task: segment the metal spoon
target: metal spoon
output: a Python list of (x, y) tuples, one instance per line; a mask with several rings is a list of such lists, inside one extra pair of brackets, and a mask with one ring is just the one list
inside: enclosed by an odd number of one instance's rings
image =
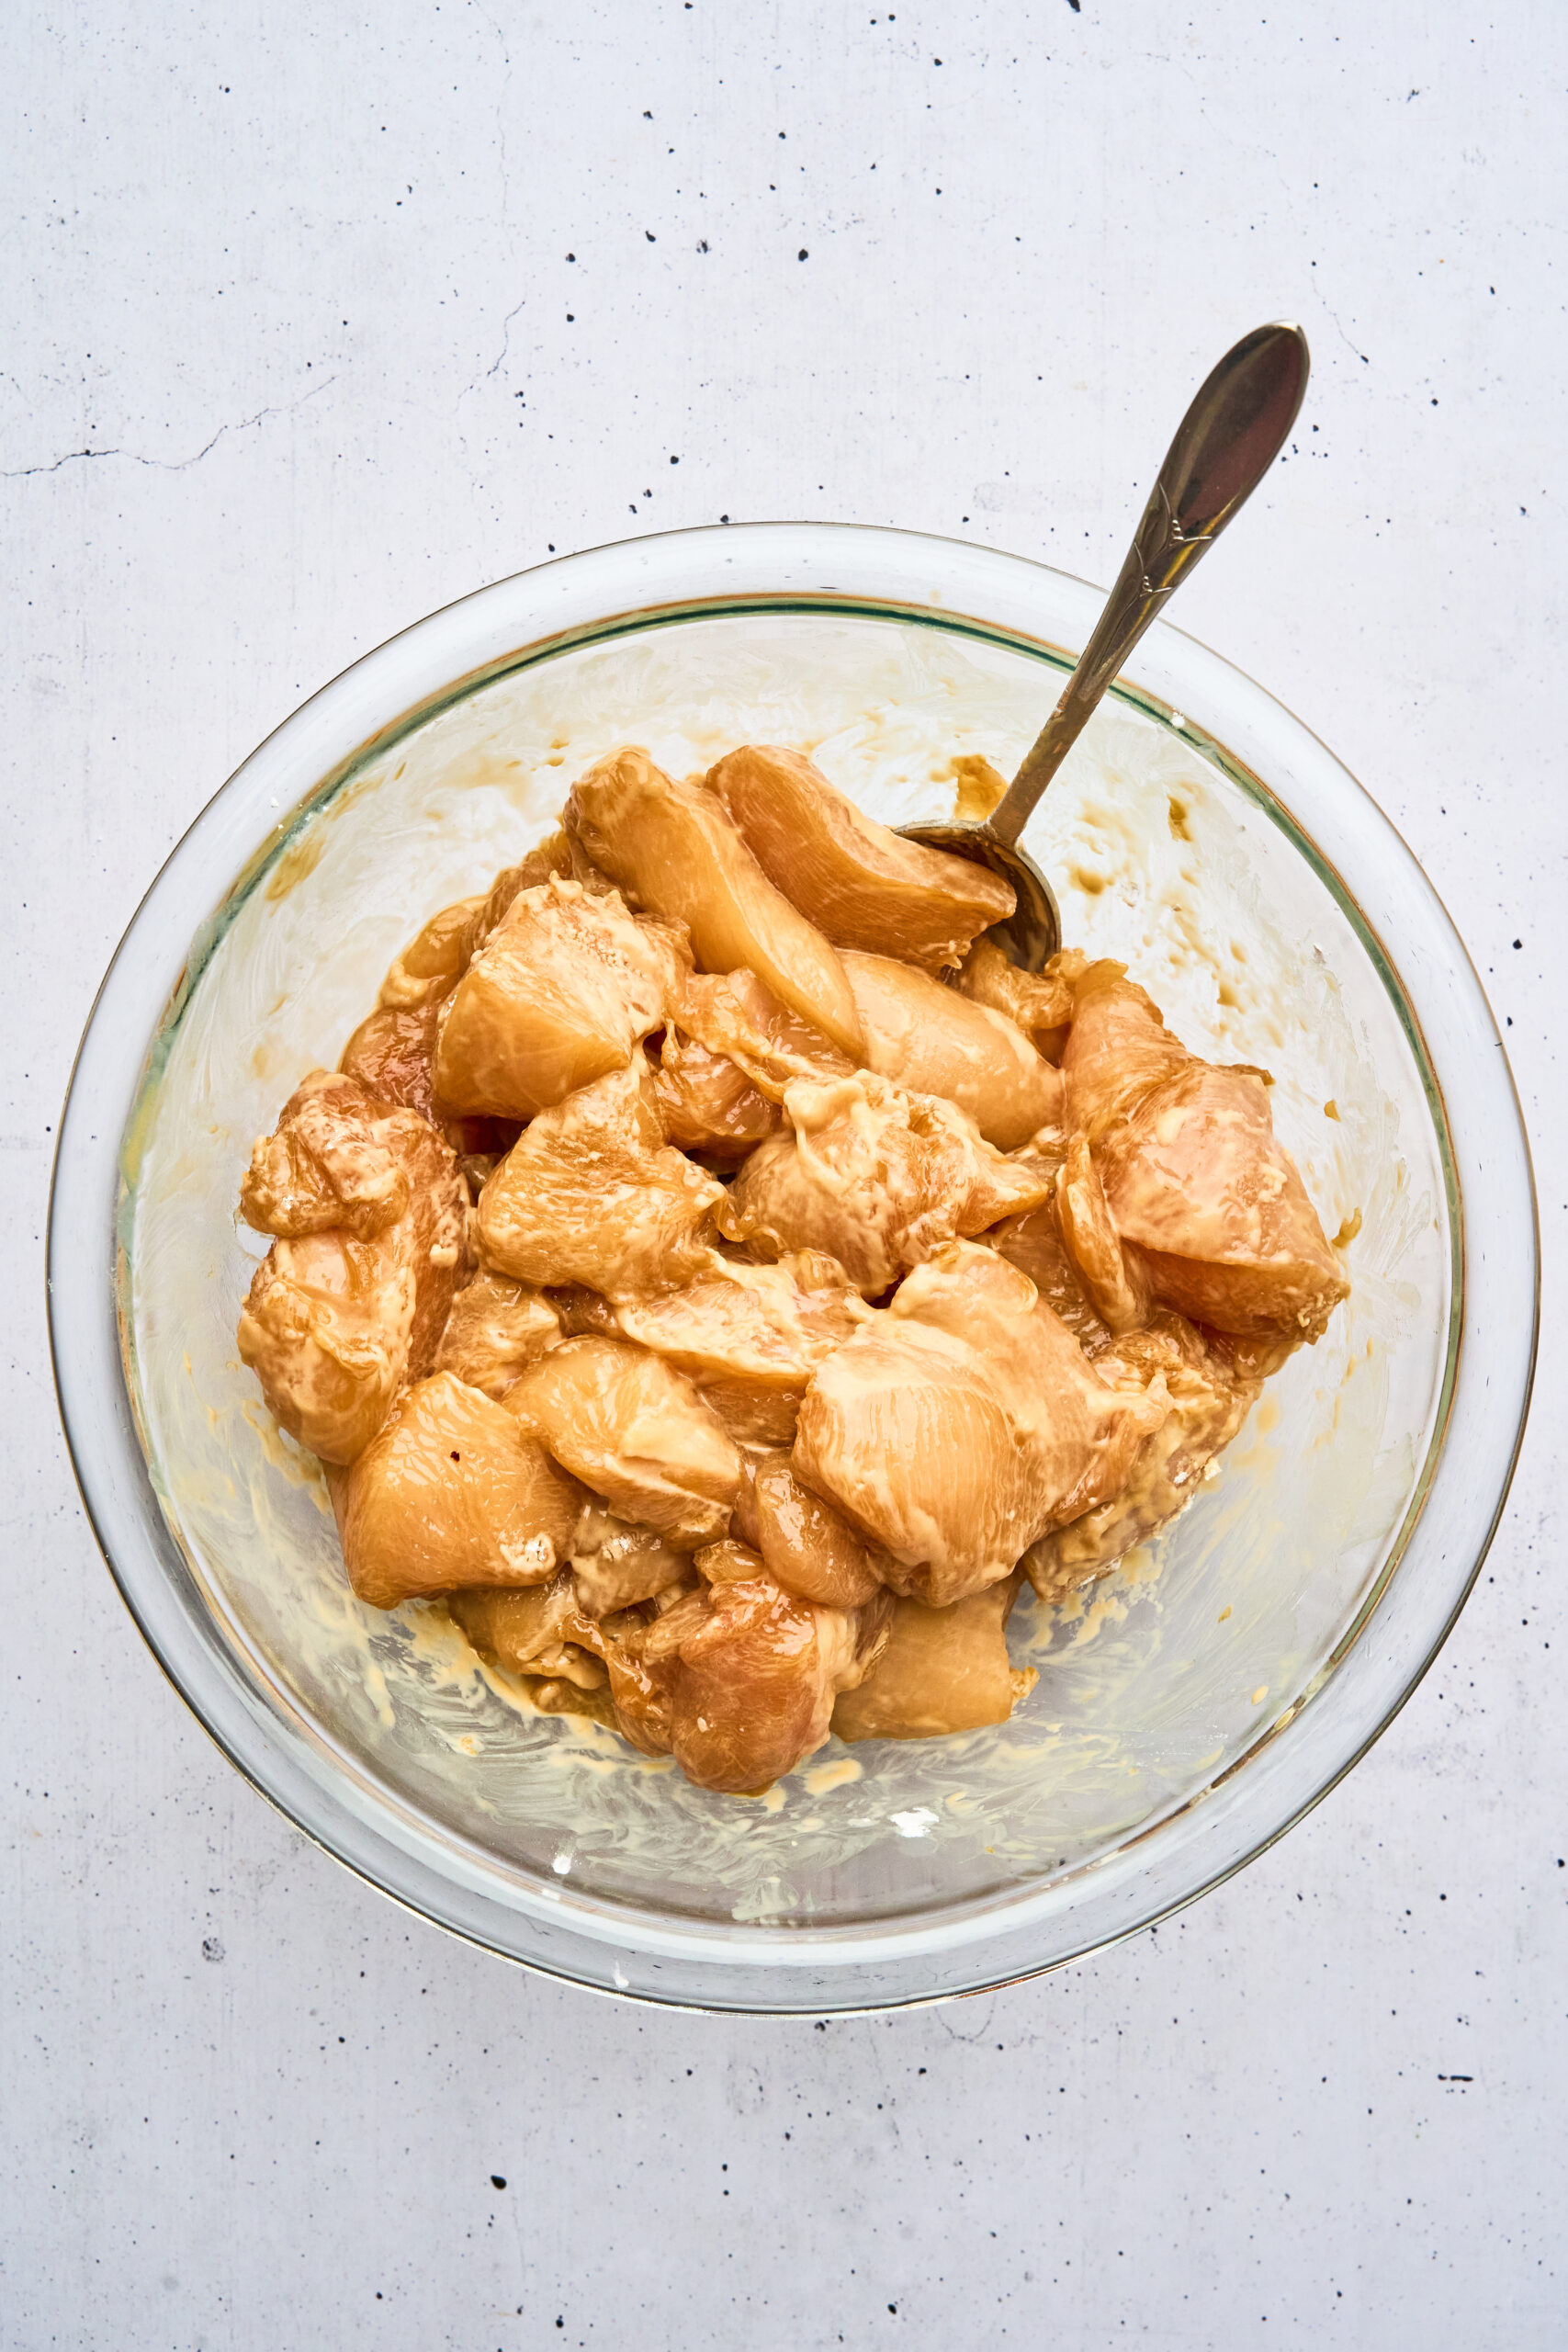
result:
[(1062, 944), (1059, 911), (1045, 876), (1016, 843), (1047, 785), (1136, 643), (1171, 594), (1246, 501), (1275, 459), (1296, 418), (1307, 381), (1311, 355), (1300, 326), (1277, 322), (1250, 332), (1227, 353), (1201, 387), (1177, 432), (1106, 608), (1048, 721), (996, 808), (984, 822), (924, 823), (900, 828), (905, 837), (986, 865), (1013, 884), (1019, 899), (1014, 914), (985, 933), (1024, 970), (1038, 971)]

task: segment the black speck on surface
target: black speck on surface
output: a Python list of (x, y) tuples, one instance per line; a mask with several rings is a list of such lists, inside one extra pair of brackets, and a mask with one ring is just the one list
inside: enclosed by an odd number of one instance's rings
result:
[(808, 249), (803, 248), (798, 250), (797, 257), (798, 261), (805, 262), (808, 257)]
[(504, 2190), (507, 2185), (506, 2178), (502, 2176), (493, 2174), (490, 2177), (492, 2187), (498, 2190)]

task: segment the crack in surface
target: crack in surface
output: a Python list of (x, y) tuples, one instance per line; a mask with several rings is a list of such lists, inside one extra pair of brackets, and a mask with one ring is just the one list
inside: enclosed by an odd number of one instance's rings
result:
[(266, 405), (249, 417), (223, 424), (194, 455), (180, 460), (164, 460), (118, 447), (104, 448), (86, 447), (67, 452), (53, 460), (22, 468), (0, 469), (0, 479), (16, 480), (51, 474), (76, 461), (120, 458), (145, 468), (171, 471), (186, 470), (202, 461), (226, 435), (246, 431), (270, 417), (293, 413), (337, 380), (334, 375), (322, 379), (293, 402)]

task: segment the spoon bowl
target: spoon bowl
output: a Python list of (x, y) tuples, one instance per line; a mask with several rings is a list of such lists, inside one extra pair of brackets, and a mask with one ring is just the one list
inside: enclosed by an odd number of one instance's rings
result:
[(904, 838), (987, 866), (1014, 888), (1017, 902), (1012, 914), (982, 934), (1022, 970), (1039, 972), (1062, 946), (1060, 913), (1053, 891), (1037, 864), (1015, 843), (998, 839), (987, 824), (942, 821), (912, 824), (899, 829)]

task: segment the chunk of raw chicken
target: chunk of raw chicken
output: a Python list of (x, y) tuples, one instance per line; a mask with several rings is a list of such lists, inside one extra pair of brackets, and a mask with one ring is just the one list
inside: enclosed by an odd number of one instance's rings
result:
[(779, 1129), (782, 1118), (777, 1105), (762, 1095), (735, 1061), (670, 1027), (653, 1071), (653, 1082), (665, 1133), (671, 1144), (724, 1165), (739, 1161), (758, 1141)]
[(708, 776), (764, 871), (836, 946), (897, 957), (932, 972), (959, 963), (976, 934), (1012, 913), (1016, 894), (1003, 879), (967, 861), (905, 840), (868, 817), (803, 754), (779, 747), (747, 745), (720, 761)]
[(498, 1400), (525, 1368), (561, 1337), (561, 1321), (556, 1307), (537, 1292), (507, 1276), (481, 1268), (456, 1296), (434, 1358), (434, 1369), (451, 1372), (467, 1384)]
[(467, 1195), (448, 1146), (417, 1112), (379, 1103), (352, 1079), (317, 1071), (287, 1103), (275, 1136), (258, 1142), (242, 1193), (242, 1212), (254, 1227), (278, 1237), (251, 1283), (236, 1333), (241, 1358), (256, 1374), (271, 1412), (299, 1442), (330, 1463), (351, 1463), (379, 1429), (400, 1385), (427, 1371), (467, 1261)]
[(412, 1597), (480, 1586), (521, 1587), (544, 1583), (566, 1556), (584, 1498), (581, 1489), (502, 1408), (448, 1372), (414, 1384), (349, 1471), (342, 1497), (341, 1531), (349, 1579), (361, 1600), (387, 1610)]
[(871, 1600), (883, 1582), (877, 1567), (881, 1556), (834, 1507), (795, 1479), (786, 1453), (776, 1453), (745, 1465), (735, 1512), (736, 1526), (785, 1590), (824, 1606), (854, 1607)]
[(1055, 1171), (1043, 1160), (1008, 1159), (985, 1142), (968, 1114), (937, 1097), (906, 1094), (873, 1074), (863, 1072), (826, 1085), (796, 1080), (785, 1091), (784, 1110), (790, 1131), (760, 1145), (744, 1165), (716, 1215), (721, 1231), (763, 1256), (810, 1249), (837, 1258), (865, 1297), (877, 1297), (906, 1270), (923, 1261), (956, 1235), (971, 1236), (1049, 1197)]
[(1275, 1139), (1266, 1082), (1257, 1070), (1212, 1065), (1194, 1057), (1168, 1032), (1152, 1001), (1114, 965), (1100, 964), (1077, 980), (1076, 1014), (1063, 1061), (1071, 1124), (1088, 1134), (1111, 1218), (1159, 1302), (1198, 1321), (1240, 1335), (1316, 1340), (1349, 1288), (1291, 1157)]
[(635, 921), (618, 894), (592, 895), (576, 881), (556, 879), (519, 892), (467, 969), (443, 1015), (434, 1066), (434, 1093), (449, 1111), (527, 1119), (625, 1065), (635, 1045), (664, 1023), (686, 965), (680, 938), (667, 924)]
[(1019, 1573), (941, 1610), (903, 1596), (895, 1600), (887, 1645), (862, 1683), (835, 1702), (831, 1730), (847, 1743), (874, 1738), (920, 1739), (964, 1732), (1005, 1722), (1038, 1679), (1034, 1669), (1013, 1669), (1008, 1653), (1004, 1629), (1022, 1577)]
[(1061, 1043), (1073, 1013), (1073, 990), (1054, 967), (1038, 974), (1022, 971), (993, 942), (979, 939), (964, 959), (958, 984), (964, 996), (1009, 1018), (1043, 1051)]
[(584, 1512), (572, 1540), (571, 1564), (579, 1603), (584, 1614), (596, 1620), (654, 1598), (691, 1575), (691, 1554), (675, 1546), (656, 1530), (628, 1523), (594, 1500)]
[(486, 903), (482, 897), (470, 897), (443, 908), (427, 922), (389, 968), (379, 991), (378, 1005), (383, 1010), (410, 1010), (435, 1001), (449, 994), (466, 964), (468, 937), (476, 917)]
[(558, 830), (529, 851), (517, 865), (502, 869), (495, 877), (489, 893), (477, 903), (463, 937), (458, 975), (466, 969), (503, 918), (521, 891), (573, 876), (571, 851), (564, 834)]
[(1001, 1579), (1042, 1534), (1118, 1491), (1144, 1436), (1164, 1418), (1163, 1399), (1113, 1391), (1097, 1375), (1070, 1334), (1025, 1276), (989, 1249), (956, 1241), (908, 1276), (891, 1302), (818, 1369), (801, 1408), (791, 1467), (801, 1481), (836, 1505), (863, 1534), (892, 1556), (883, 1578), (896, 1589), (940, 1607)]
[(737, 1447), (690, 1381), (660, 1358), (625, 1341), (587, 1337), (564, 1342), (536, 1362), (507, 1393), (503, 1408), (564, 1465), (622, 1515), (689, 1549), (717, 1540), (728, 1531), (741, 1470)]
[(672, 1754), (686, 1777), (700, 1786), (733, 1793), (760, 1793), (825, 1743), (836, 1693), (853, 1685), (875, 1658), (890, 1611), (887, 1597), (880, 1594), (862, 1611), (824, 1610), (784, 1592), (755, 1555), (723, 1564), (750, 1573), (730, 1573), (679, 1600), (650, 1625), (606, 1650), (612, 1687), (622, 1728), (640, 1746)]
[(487, 1262), (535, 1286), (579, 1284), (612, 1299), (682, 1283), (706, 1265), (708, 1214), (725, 1195), (719, 1182), (666, 1145), (646, 1059), (638, 1049), (626, 1067), (577, 1091), (535, 1119), (483, 1187), (476, 1214), (480, 1250)]
[(1123, 1250), (1086, 1136), (1078, 1134), (1072, 1138), (1056, 1184), (1055, 1207), (1064, 1248), (1088, 1299), (1110, 1331), (1118, 1334), (1131, 1333), (1147, 1321), (1150, 1302), (1148, 1283), (1135, 1255)]
[(770, 880), (740, 836), (717, 794), (701, 786), (676, 782), (659, 771), (646, 752), (632, 747), (600, 762), (574, 785), (564, 813), (567, 832), (597, 865), (652, 912), (687, 924), (699, 967), (712, 974), (747, 968), (842, 1050), (858, 1057), (861, 1038), (852, 996), (837, 956), (823, 935)]
[(1179, 1512), (1201, 1487), (1213, 1459), (1234, 1438), (1262, 1387), (1261, 1373), (1239, 1367), (1222, 1344), (1205, 1337), (1179, 1314), (1156, 1310), (1147, 1327), (1098, 1350), (1092, 1361), (1100, 1376), (1123, 1394), (1159, 1390), (1170, 1407), (1163, 1423), (1144, 1439), (1120, 1491), (1032, 1547), (1025, 1564), (1040, 1598), (1056, 1601), (1079, 1585), (1101, 1574)]
[(1060, 1124), (1064, 1088), (1059, 1071), (1043, 1057), (1015, 1022), (905, 964), (877, 956), (845, 951), (842, 958), (861, 1020), (868, 1068), (911, 1093), (932, 1095), (955, 1103), (974, 1118), (984, 1138), (1005, 1152), (1020, 1148), (1041, 1129)]
[(824, 1080), (847, 1075), (859, 1064), (841, 1051), (818, 1028), (789, 1008), (750, 971), (720, 975), (697, 974), (687, 979), (671, 1021), (675, 1031), (735, 1065), (767, 1101), (778, 1105), (787, 1086), (796, 1079)]
[(586, 1694), (607, 1691), (607, 1672), (593, 1646), (594, 1630), (584, 1622), (572, 1573), (563, 1570), (546, 1583), (525, 1590), (478, 1588), (453, 1592), (446, 1600), (450, 1616), (481, 1657), (513, 1675), (562, 1680), (576, 1692), (578, 1708), (605, 1716), (611, 1710), (592, 1708)]
[(662, 1357), (692, 1379), (733, 1435), (741, 1441), (789, 1442), (805, 1387), (817, 1365), (856, 1328), (868, 1311), (835, 1261), (809, 1252), (792, 1252), (774, 1264), (760, 1265), (726, 1259), (715, 1252), (706, 1270), (680, 1290), (621, 1306), (617, 1317), (620, 1332)]
[(1110, 1329), (1093, 1306), (1063, 1238), (1055, 1199), (1001, 1223), (987, 1237), (999, 1253), (1031, 1279), (1041, 1295), (1089, 1353), (1110, 1339)]
[(355, 1028), (343, 1052), (339, 1069), (382, 1102), (415, 1110), (433, 1124), (439, 1124), (434, 1102), (433, 1069), (441, 1000), (434, 997), (404, 1007), (384, 1006), (374, 1011)]

